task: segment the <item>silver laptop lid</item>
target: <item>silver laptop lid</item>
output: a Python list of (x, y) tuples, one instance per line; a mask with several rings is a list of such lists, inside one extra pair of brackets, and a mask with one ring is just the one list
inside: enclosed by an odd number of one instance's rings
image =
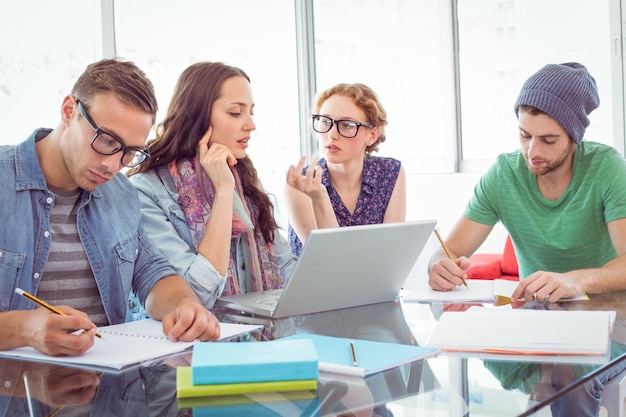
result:
[(408, 222), (377, 224), (313, 230), (307, 240), (292, 275), (288, 280), (274, 310), (263, 302), (274, 291), (220, 297), (215, 305), (266, 317), (279, 318), (390, 301), (395, 299), (431, 235), (436, 223), (435, 219)]
[(312, 231), (307, 240), (292, 276), (287, 283), (279, 300), (273, 318), (331, 310), (394, 300), (397, 296), (432, 233), (436, 224), (435, 220), (418, 221), (345, 227), (329, 229), (319, 229)]

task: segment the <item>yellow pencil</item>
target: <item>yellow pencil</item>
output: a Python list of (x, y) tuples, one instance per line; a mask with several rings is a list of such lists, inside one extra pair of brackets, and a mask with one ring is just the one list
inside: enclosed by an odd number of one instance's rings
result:
[[(449, 249), (440, 235), (438, 229), (434, 229), (435, 234), (439, 241), (444, 251), (449, 259), (454, 260), (456, 259), (456, 257)], [(466, 279), (462, 278), (463, 284), (467, 289), (468, 287)]]
[[(66, 314), (54, 307), (43, 301), (31, 294), (17, 287), (15, 290), (16, 293), (25, 297), (29, 299), (35, 303), (45, 308), (54, 313), (65, 316)], [(96, 337), (103, 338), (102, 334), (96, 331)]]

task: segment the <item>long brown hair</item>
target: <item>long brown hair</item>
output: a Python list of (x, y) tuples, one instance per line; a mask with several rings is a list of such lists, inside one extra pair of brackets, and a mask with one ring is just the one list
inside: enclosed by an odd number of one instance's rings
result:
[[(137, 167), (127, 172), (128, 176), (149, 171), (170, 163), (171, 161), (194, 158), (197, 152), (198, 143), (205, 133), (211, 123), (210, 117), (213, 104), (220, 96), (223, 83), (231, 77), (241, 76), (250, 82), (248, 75), (241, 69), (218, 62), (200, 62), (191, 65), (180, 75), (167, 111), (166, 118), (156, 127), (156, 137), (148, 142), (147, 147), (151, 157)], [(234, 166), (240, 177), (245, 195), (254, 203), (256, 210), (253, 220), (256, 229), (260, 231), (266, 242), (274, 242), (274, 229), (278, 227), (272, 213), (272, 204), (268, 196), (260, 187), (257, 172), (247, 155)]]

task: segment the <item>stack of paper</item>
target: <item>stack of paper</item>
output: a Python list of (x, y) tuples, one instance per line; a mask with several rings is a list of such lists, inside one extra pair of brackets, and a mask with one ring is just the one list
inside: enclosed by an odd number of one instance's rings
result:
[(311, 340), (286, 341), (280, 340), (264, 342), (244, 342), (227, 344), (197, 343), (193, 346), (191, 367), (178, 367), (177, 372), (177, 392), (179, 398), (224, 395), (246, 394), (260, 392), (316, 390), (319, 375), (317, 353)]
[(444, 350), (527, 355), (605, 355), (608, 351), (611, 329), (616, 316), (614, 311), (609, 311), (505, 309), (474, 307), (464, 312), (443, 312), (427, 345)]

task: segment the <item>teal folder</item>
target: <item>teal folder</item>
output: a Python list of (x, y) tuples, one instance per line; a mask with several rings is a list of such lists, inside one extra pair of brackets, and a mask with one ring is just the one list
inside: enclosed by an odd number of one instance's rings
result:
[[(394, 343), (370, 341), (358, 339), (352, 339), (302, 333), (280, 339), (284, 341), (310, 340), (314, 343), (319, 359), (318, 367), (321, 371), (360, 376), (365, 376), (383, 371), (407, 363), (433, 356), (439, 351), (435, 348)], [(354, 350), (357, 364), (354, 365), (350, 342), (354, 342)]]
[(312, 400), (285, 402), (271, 402), (263, 404), (257, 403), (212, 407), (208, 406), (200, 407), (193, 407), (193, 417), (239, 417), (245, 416), (256, 417), (290, 417), (294, 416), (305, 417), (320, 417), (320, 403), (318, 399)]
[(286, 381), (301, 380), (317, 380), (319, 376), (317, 352), (312, 340), (275, 340), (263, 342), (238, 342), (230, 343), (196, 342), (193, 347), (191, 365), (193, 385), (214, 384), (225, 384), (251, 382)]

